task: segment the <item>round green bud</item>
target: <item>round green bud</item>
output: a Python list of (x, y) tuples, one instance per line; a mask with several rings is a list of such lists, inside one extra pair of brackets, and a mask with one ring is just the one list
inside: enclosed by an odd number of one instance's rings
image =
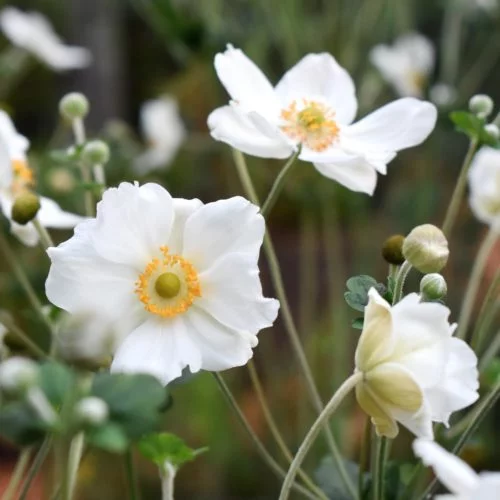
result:
[(446, 238), (442, 231), (434, 225), (428, 224), (424, 224), (413, 229), (405, 239), (403, 245), (403, 255), (408, 262), (419, 271), (426, 274), (439, 272), (446, 265), (449, 255), (448, 243)]
[(41, 206), (38, 196), (31, 192), (27, 192), (20, 195), (16, 198), (12, 207), (11, 216), (12, 220), (21, 225), (25, 225), (35, 218)]
[(476, 115), (481, 118), (485, 118), (489, 116), (492, 112), (494, 107), (494, 103), (492, 99), (488, 95), (482, 94), (477, 94), (472, 97), (469, 101), (469, 110)]
[(0, 364), (0, 386), (5, 392), (13, 394), (18, 393), (24, 394), (37, 383), (38, 377), (38, 367), (36, 363), (29, 359), (21, 357), (12, 357)]
[(87, 143), (84, 147), (82, 153), (82, 159), (86, 162), (95, 165), (102, 165), (106, 164), (109, 160), (110, 156), (110, 151), (108, 145), (104, 142), (100, 140), (94, 140)]
[(162, 274), (156, 279), (155, 286), (155, 290), (161, 298), (169, 299), (173, 298), (179, 294), (181, 283), (179, 277), (175, 273), (167, 272)]
[(402, 251), (402, 249), (405, 237), (402, 235), (393, 235), (385, 240), (382, 249), (382, 255), (386, 262), (390, 263), (388, 264), (401, 265), (405, 260)]
[(102, 399), (95, 397), (85, 397), (76, 404), (75, 412), (80, 422), (86, 425), (97, 426), (106, 422), (109, 416), (109, 409), (107, 403)]
[(445, 280), (442, 275), (436, 273), (432, 273), (424, 276), (420, 283), (420, 291), (422, 295), (425, 300), (437, 300), (441, 299), (445, 297), (447, 293), (447, 285)]
[(60, 112), (63, 117), (69, 120), (82, 119), (88, 114), (89, 110), (89, 103), (87, 99), (83, 94), (77, 92), (73, 92), (67, 94), (60, 100), (59, 107)]
[(497, 140), (500, 138), (500, 130), (498, 126), (494, 123), (489, 123), (491, 124), (487, 124), (484, 128), (484, 130), (492, 139)]

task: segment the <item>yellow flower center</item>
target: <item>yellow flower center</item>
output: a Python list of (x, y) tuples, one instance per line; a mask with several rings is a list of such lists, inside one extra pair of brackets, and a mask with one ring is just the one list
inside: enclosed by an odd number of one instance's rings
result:
[(315, 151), (320, 152), (325, 150), (332, 145), (338, 136), (339, 128), (337, 124), (334, 120), (335, 113), (328, 107), (318, 102), (310, 100), (303, 99), (303, 105), (299, 111), (297, 101), (293, 101), (287, 108), (282, 110), (281, 117), (284, 122), (280, 129), (289, 137)]
[(11, 189), (14, 194), (18, 194), (21, 192), (34, 186), (35, 182), (34, 174), (32, 169), (28, 165), (26, 161), (17, 159), (18, 160), (12, 160), (12, 164), (13, 180), (12, 184)]
[(193, 265), (181, 256), (169, 253), (168, 247), (160, 247), (162, 258), (154, 258), (146, 267), (144, 272), (140, 274), (136, 283), (135, 292), (147, 311), (165, 318), (169, 318), (185, 312), (193, 303), (196, 298), (201, 296), (201, 289), (197, 273)]

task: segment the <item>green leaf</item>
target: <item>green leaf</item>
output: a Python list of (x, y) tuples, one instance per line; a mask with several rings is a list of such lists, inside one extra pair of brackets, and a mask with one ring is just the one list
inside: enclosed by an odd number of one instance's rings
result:
[[(331, 500), (347, 500), (353, 498), (346, 490), (337, 468), (332, 459), (331, 456), (326, 456), (321, 461), (319, 467), (315, 470), (314, 475), (317, 483), (329, 498)], [(358, 465), (351, 461), (344, 459), (344, 464), (348, 475), (355, 485), (358, 481), (359, 469)]]
[(130, 444), (129, 439), (120, 425), (112, 423), (108, 423), (87, 433), (87, 441), (91, 445), (109, 452), (122, 453), (127, 450)]
[(346, 283), (348, 290), (344, 295), (345, 300), (350, 307), (360, 312), (364, 312), (365, 307), (368, 303), (368, 291), (374, 286), (380, 294), (384, 296), (386, 289), (384, 285), (378, 282), (372, 277), (365, 275), (360, 275), (349, 278)]
[(187, 462), (194, 460), (200, 454), (208, 450), (208, 448), (203, 448), (195, 450), (188, 447), (181, 438), (173, 434), (164, 432), (165, 433), (157, 433), (144, 436), (138, 444), (139, 451), (149, 460), (161, 467), (167, 462), (171, 463), (174, 467), (178, 468)]
[(449, 115), (452, 122), (454, 123), (457, 130), (464, 133), (468, 136), (473, 139), (478, 139), (483, 129), (485, 124), (485, 120), (478, 117), (474, 114), (466, 111), (454, 111)]
[(41, 365), (40, 370), (40, 387), (54, 407), (60, 407), (70, 391), (74, 390), (75, 380), (75, 375), (69, 368), (61, 364), (54, 362), (48, 362)]
[(359, 317), (352, 320), (351, 326), (356, 329), (362, 330), (363, 328), (364, 323), (364, 319), (363, 317)]
[(20, 446), (27, 446), (41, 440), (44, 436), (45, 426), (28, 403), (24, 402), (13, 402), (2, 407), (0, 413), (0, 435)]

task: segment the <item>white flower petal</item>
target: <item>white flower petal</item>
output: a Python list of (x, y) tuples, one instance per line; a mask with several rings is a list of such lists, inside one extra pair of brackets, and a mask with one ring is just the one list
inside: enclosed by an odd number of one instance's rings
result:
[(37, 215), (40, 222), (44, 227), (53, 228), (66, 229), (75, 227), (79, 223), (86, 219), (85, 217), (62, 210), (60, 206), (54, 201), (48, 198), (40, 197), (40, 203), (41, 207)]
[(232, 329), (248, 331), (255, 334), (261, 329), (271, 326), (276, 318), (279, 307), (278, 301), (263, 297), (255, 255), (248, 253), (229, 253), (223, 259), (219, 259), (208, 270), (199, 274), (202, 294), (196, 301), (196, 305), (203, 309), (221, 323)]
[(25, 246), (33, 247), (37, 245), (39, 241), (39, 236), (37, 230), (31, 222), (24, 225), (19, 224), (11, 220), (10, 232), (20, 240)]
[(234, 104), (218, 108), (211, 113), (208, 118), (208, 126), (214, 139), (228, 144), (234, 148), (243, 152), (257, 157), (282, 159), (290, 156), (293, 152), (293, 146), (288, 143), (277, 131), (272, 134), (268, 134), (262, 131), (263, 127), (257, 129), (255, 114), (252, 121), (238, 106)]
[(166, 320), (162, 318), (150, 318), (127, 336), (116, 352), (111, 367), (111, 372), (140, 373), (146, 373), (155, 376), (165, 385), (181, 375), (184, 368), (188, 367), (193, 374), (201, 369), (201, 357), (199, 348), (192, 340), (183, 317), (179, 316)]
[(174, 218), (170, 236), (168, 242), (169, 251), (173, 254), (182, 254), (183, 252), (185, 224), (188, 218), (204, 205), (199, 199), (186, 200), (186, 199), (175, 198), (173, 201)]
[(265, 220), (259, 213), (259, 208), (242, 197), (235, 197), (225, 200), (221, 200), (204, 205), (194, 212), (186, 221), (184, 231), (183, 255), (193, 263), (199, 273), (208, 269), (221, 257), (234, 252), (245, 253), (252, 256), (252, 265), (256, 264), (258, 258), (259, 250), (263, 240), (265, 229)]
[(431, 414), (424, 398), (424, 403), (418, 412), (414, 413), (402, 410), (398, 408), (392, 408), (391, 413), (394, 418), (416, 436), (425, 439), (434, 439)]
[(500, 473), (496, 472), (495, 473), (487, 472), (481, 472), (479, 475), (479, 483), (473, 493), (473, 497), (471, 497), (475, 499), (488, 500), (498, 500), (498, 494), (500, 490)]
[[(456, 456), (446, 451), (436, 443), (423, 439), (416, 439), (413, 443), (413, 449), (415, 454), (421, 459), (425, 465), (432, 467), (439, 480), (453, 493), (467, 497), (477, 488), (479, 482), (479, 478), (472, 468)], [(483, 499), (483, 497), (475, 497)]]
[(329, 105), (335, 113), (335, 120), (342, 124), (350, 124), (355, 117), (357, 109), (357, 103), (353, 81), (347, 71), (338, 64), (334, 57), (327, 53), (309, 54), (303, 58), (285, 74), (276, 87), (276, 92), (281, 99), (282, 107), (287, 107), (293, 100), (302, 99), (319, 99)]

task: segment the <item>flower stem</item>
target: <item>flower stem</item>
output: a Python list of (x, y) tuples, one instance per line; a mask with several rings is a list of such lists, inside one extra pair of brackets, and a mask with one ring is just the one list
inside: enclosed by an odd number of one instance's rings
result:
[(470, 143), (466, 156), (462, 165), (460, 173), (449, 205), (445, 217), (442, 228), (443, 232), (447, 238), (450, 235), (456, 219), (465, 190), (468, 171), (473, 158), (478, 146), (478, 139), (473, 139)]
[(40, 358), (45, 359), (49, 357), (31, 338), (20, 328), (14, 323), (8, 315), (0, 313), (0, 318), (1, 322), (9, 332), (15, 335), (24, 345), (32, 354)]
[(162, 483), (162, 500), (174, 500), (174, 482), (176, 473), (176, 469), (171, 463), (167, 462), (164, 467), (164, 470), (160, 469), (160, 475)]
[(8, 485), (3, 494), (0, 500), (12, 500), (20, 484), (27, 466), (28, 466), (33, 450), (31, 447), (27, 447), (22, 450), (18, 459), (10, 480)]
[[(223, 394), (250, 438), (254, 444), (259, 454), (263, 460), (277, 476), (281, 479), (285, 478), (286, 473), (268, 452), (259, 438), (255, 433), (246, 418), (239, 406), (230, 390), (222, 377), (219, 373), (214, 372), (213, 375), (217, 383)], [(313, 499), (318, 498), (298, 484), (294, 484), (294, 488), (308, 498)]]
[(406, 260), (401, 266), (396, 276), (394, 288), (393, 300), (392, 304), (394, 305), (398, 303), (402, 299), (403, 295), (404, 285), (407, 277), (409, 273), (413, 266)]
[(374, 500), (384, 500), (384, 474), (386, 453), (388, 441), (386, 437), (377, 437), (377, 449), (376, 458), (374, 466), (374, 473), (373, 492), (373, 496)]
[(301, 151), (300, 145), (297, 150), (289, 159), (281, 170), (276, 178), (268, 195), (261, 208), (261, 213), (265, 219), (268, 216), (284, 186), (284, 182), (287, 175), (291, 169), (298, 157)]
[(54, 246), (54, 244), (49, 234), (45, 228), (40, 222), (37, 218), (33, 218), (32, 222), (34, 226), (37, 231), (40, 238), (40, 241), (44, 249), (46, 250), (49, 248)]
[(363, 436), (363, 441), (361, 445), (361, 449), (359, 461), (358, 488), (358, 497), (363, 499), (364, 485), (364, 474), (368, 468), (368, 459), (370, 450), (372, 435), (372, 426), (370, 417), (367, 417), (366, 419)]
[[(298, 361), (305, 380), (309, 396), (318, 414), (323, 411), (324, 406), (317, 388), (300, 340), (286, 295), (280, 268), (271, 238), (268, 231), (264, 238), (264, 248), (268, 261), (271, 276), (277, 297), (280, 303), (282, 316), (285, 324), (285, 328)], [(347, 491), (353, 498), (357, 498), (356, 489), (348, 475), (341, 455), (329, 425), (325, 425), (324, 430), (326, 439), (335, 464)], [(240, 179), (247, 195), (253, 203), (258, 205), (259, 201), (249, 174), (243, 154), (237, 150), (233, 150), (233, 154)]]
[(83, 451), (84, 445), (84, 433), (80, 431), (73, 439), (70, 446), (68, 461), (68, 500), (70, 500), (73, 496), (77, 480), (77, 475), (79, 466)]
[(126, 452), (125, 459), (125, 465), (128, 484), (129, 496), (130, 500), (140, 500), (140, 493), (138, 483), (137, 473), (131, 448)]
[[(72, 121), (72, 125), (76, 146), (82, 146), (86, 140), (86, 136), (84, 124), (82, 118), (77, 118)], [(94, 211), (93, 196), (87, 186), (84, 187), (84, 198), (85, 214), (90, 217), (95, 215)], [(83, 183), (87, 185), (92, 182), (90, 167), (80, 160), (79, 166)]]
[(481, 357), (479, 363), (478, 367), (481, 374), (485, 369), (486, 369), (492, 360), (497, 354), (500, 350), (500, 331), (498, 331), (494, 339), (489, 345), (487, 349)]
[(479, 250), (464, 297), (459, 318), (456, 337), (463, 339), (467, 336), (467, 330), (478, 290), (481, 282), (482, 275), (492, 249), (499, 237), (499, 234), (492, 228), (491, 228), (483, 241)]
[(25, 480), (22, 487), (21, 492), (19, 496), (19, 500), (25, 500), (29, 491), (32, 482), (38, 473), (45, 460), (50, 449), (52, 444), (52, 441), (50, 437), (46, 437), (37, 453), (33, 462), (28, 472)]
[(360, 382), (363, 376), (362, 373), (359, 372), (352, 375), (347, 379), (343, 383), (338, 389), (320, 414), (309, 430), (298, 450), (284, 480), (279, 498), (279, 500), (287, 500), (289, 496), (291, 487), (298, 471), (307, 453), (313, 444), (317, 436), (324, 426), (328, 425), (328, 421), (334, 412), (347, 395), (353, 390), (356, 384)]

